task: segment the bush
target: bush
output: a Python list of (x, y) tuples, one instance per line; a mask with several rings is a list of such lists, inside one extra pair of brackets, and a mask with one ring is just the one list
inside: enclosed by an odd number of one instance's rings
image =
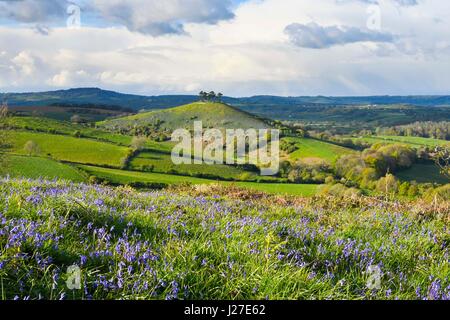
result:
[(35, 155), (39, 153), (40, 153), (40, 149), (37, 143), (33, 141), (29, 140), (31, 141), (27, 141), (24, 146), (24, 151), (30, 156)]
[(407, 196), (410, 188), (411, 187), (409, 182), (403, 182), (399, 187), (399, 195), (406, 196)]
[(335, 182), (335, 181), (334, 177), (330, 176), (327, 176), (325, 180), (325, 183), (328, 184), (334, 184)]
[(381, 192), (388, 194), (393, 193), (397, 193), (398, 191), (398, 183), (397, 178), (393, 175), (391, 174), (387, 174), (386, 176), (378, 180), (377, 184), (376, 185), (376, 189)]
[(418, 193), (420, 192), (418, 186), (415, 184), (413, 184), (409, 187), (407, 195), (410, 197), (414, 197), (420, 194)]
[(449, 201), (450, 199), (450, 184), (446, 184), (445, 186), (439, 187), (435, 189), (434, 190), (432, 194), (434, 195), (432, 196), (442, 201)]
[(147, 142), (147, 138), (142, 136), (134, 136), (131, 143), (131, 147), (136, 150), (140, 150), (144, 149), (145, 146)]

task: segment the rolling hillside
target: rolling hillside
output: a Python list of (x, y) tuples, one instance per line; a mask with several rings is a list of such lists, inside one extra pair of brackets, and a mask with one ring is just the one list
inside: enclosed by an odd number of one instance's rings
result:
[(75, 182), (84, 182), (88, 179), (81, 172), (72, 166), (58, 162), (54, 160), (47, 158), (33, 157), (17, 155), (9, 155), (7, 165), (7, 174), (13, 178), (22, 178), (24, 177), (32, 179), (36, 179), (40, 178), (53, 180), (54, 179), (60, 179), (69, 180)]
[(36, 143), (39, 150), (33, 155), (44, 157), (51, 157), (57, 160), (87, 164), (93, 164), (117, 167), (121, 167), (121, 161), (127, 154), (129, 150), (128, 148), (116, 145), (88, 139), (83, 139), (67, 136), (25, 131), (11, 131), (12, 143), (10, 151), (15, 154), (26, 155), (28, 152), (24, 150), (24, 146), (28, 141), (32, 141)]
[(121, 129), (132, 128), (136, 126), (153, 126), (156, 128), (164, 130), (172, 130), (180, 128), (186, 128), (193, 129), (193, 121), (202, 121), (204, 127), (227, 128), (251, 128), (260, 129), (269, 127), (265, 121), (255, 116), (222, 103), (198, 102), (170, 109), (141, 113), (136, 115), (109, 120), (97, 123), (99, 126), (109, 129)]
[(322, 141), (314, 139), (308, 138), (297, 138), (290, 137), (283, 139), (290, 142), (295, 142), (298, 149), (295, 151), (289, 154), (289, 159), (293, 161), (306, 158), (319, 158), (328, 162), (332, 162), (342, 155), (352, 153), (353, 150)]
[[(88, 103), (95, 103), (108, 104), (132, 108), (138, 110), (144, 106), (149, 109), (162, 108), (168, 108), (180, 105), (194, 102), (198, 99), (198, 95), (171, 95), (149, 96), (130, 94), (126, 94), (98, 88), (73, 88), (66, 90), (62, 90), (43, 92), (7, 93), (0, 93), (0, 99), (7, 100), (10, 105), (17, 105), (24, 106), (29, 105), (38, 106), (44, 106), (55, 103), (73, 103), (77, 104)], [(247, 106), (251, 108), (260, 108), (266, 106), (272, 108), (276, 106), (284, 107), (293, 106), (295, 110), (298, 105), (334, 106), (355, 105), (353, 106), (366, 105), (390, 105), (397, 104), (421, 106), (450, 106), (450, 96), (374, 96), (352, 97), (310, 96), (287, 97), (266, 95), (236, 98), (230, 97), (224, 97), (223, 99), (227, 104)]]

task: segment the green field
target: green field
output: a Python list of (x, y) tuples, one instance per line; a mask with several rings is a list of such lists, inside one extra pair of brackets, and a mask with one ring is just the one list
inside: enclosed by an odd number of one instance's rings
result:
[(75, 168), (69, 165), (60, 163), (54, 160), (36, 157), (22, 156), (9, 155), (7, 161), (7, 173), (10, 177), (19, 178), (30, 178), (34, 179), (38, 178), (53, 179), (59, 179), (70, 180), (76, 182), (82, 182), (86, 181), (86, 176), (81, 172)]
[(119, 167), (121, 163), (121, 159), (127, 155), (128, 148), (102, 142), (86, 139), (77, 138), (68, 136), (47, 134), (43, 133), (38, 133), (27, 131), (11, 131), (12, 143), (12, 147), (11, 152), (22, 155), (26, 154), (24, 147), (27, 141), (34, 141), (39, 147), (40, 151), (38, 155), (43, 156), (50, 156), (55, 159), (64, 161), (88, 164), (92, 164)]
[(294, 141), (299, 149), (289, 155), (290, 159), (295, 161), (304, 158), (319, 158), (327, 161), (332, 162), (342, 155), (354, 152), (350, 149), (329, 143), (314, 139), (306, 138), (297, 138), (289, 137), (284, 139), (289, 142)]
[(352, 140), (357, 141), (365, 142), (370, 144), (381, 143), (396, 144), (401, 143), (409, 145), (413, 147), (432, 147), (449, 144), (449, 141), (429, 138), (416, 137), (396, 136), (367, 136), (369, 137), (352, 138)]
[(164, 130), (172, 130), (180, 128), (186, 128), (193, 129), (194, 121), (202, 121), (204, 127), (208, 128), (212, 127), (219, 128), (231, 128), (235, 129), (242, 128), (242, 129), (251, 128), (259, 129), (269, 127), (266, 123), (255, 116), (244, 112), (224, 104), (218, 103), (199, 102), (164, 110), (141, 113), (136, 115), (99, 122), (99, 126), (111, 129), (128, 128), (135, 126), (152, 125)]
[(218, 177), (225, 179), (249, 179), (257, 177), (257, 173), (245, 171), (236, 167), (224, 165), (188, 164), (174, 165), (171, 159), (171, 155), (166, 153), (150, 151), (145, 151), (141, 153), (131, 161), (130, 165), (133, 170), (144, 171), (143, 169), (150, 167), (152, 168), (151, 172), (166, 173), (175, 173), (186, 175), (197, 175), (202, 174), (217, 178)]
[(404, 170), (397, 173), (396, 175), (400, 180), (407, 181), (415, 181), (419, 183), (434, 183), (432, 182), (443, 184), (450, 183), (450, 180), (445, 177), (445, 176), (441, 174), (439, 169), (436, 165), (432, 164), (414, 164), (410, 169)]
[(245, 188), (271, 193), (297, 195), (309, 196), (314, 195), (319, 185), (287, 184), (255, 183), (249, 182), (232, 182), (218, 181), (191, 177), (154, 173), (147, 173), (132, 171), (128, 171), (113, 169), (103, 168), (92, 166), (80, 165), (80, 169), (81, 169), (89, 174), (108, 181), (115, 184), (124, 184), (122, 185), (141, 183), (174, 185), (186, 183), (191, 184), (205, 184), (218, 183), (226, 185), (234, 185)]
[(132, 137), (115, 133), (111, 133), (103, 130), (97, 129), (85, 124), (75, 124), (68, 121), (60, 121), (52, 119), (40, 117), (10, 117), (2, 120), (2, 124), (10, 128), (24, 130), (73, 136), (78, 131), (82, 137), (94, 139), (113, 143), (125, 146), (129, 146), (131, 142)]
[(241, 187), (273, 194), (289, 195), (304, 196), (309, 197), (307, 196), (312, 196), (316, 194), (319, 187), (319, 185), (309, 184), (287, 184), (265, 183), (239, 182), (236, 182), (235, 185)]

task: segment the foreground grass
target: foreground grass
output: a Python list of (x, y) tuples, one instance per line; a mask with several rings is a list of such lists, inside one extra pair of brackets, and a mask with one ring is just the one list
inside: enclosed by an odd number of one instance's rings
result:
[[(0, 186), (0, 274), (2, 299), (68, 299), (361, 299), (450, 299), (448, 213), (448, 205), (433, 213), (418, 205), (391, 204), (365, 199), (346, 204), (337, 199), (317, 199), (309, 201), (300, 199), (261, 198), (242, 201), (213, 194), (152, 192), (141, 193), (125, 188), (110, 188), (61, 182), (2, 180)], [(67, 267), (74, 264), (82, 268), (81, 290), (67, 290)], [(381, 287), (373, 290), (367, 289), (368, 267), (375, 265), (382, 270)], [(421, 216), (412, 212), (421, 208), (426, 214)]]

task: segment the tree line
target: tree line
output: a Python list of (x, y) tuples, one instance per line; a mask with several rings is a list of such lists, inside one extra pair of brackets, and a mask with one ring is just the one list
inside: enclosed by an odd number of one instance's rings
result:
[(417, 122), (410, 124), (391, 127), (377, 128), (375, 133), (378, 135), (385, 135), (408, 136), (421, 137), (428, 138), (432, 138), (446, 140), (450, 140), (450, 122), (446, 121), (436, 122), (432, 122), (429, 121), (425, 122)]

